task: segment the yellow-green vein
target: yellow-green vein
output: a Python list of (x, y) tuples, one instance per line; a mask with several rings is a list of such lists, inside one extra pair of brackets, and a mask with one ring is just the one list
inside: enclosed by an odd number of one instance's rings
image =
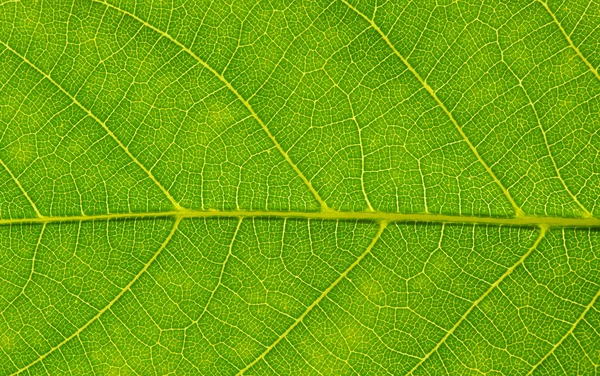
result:
[(17, 375), (27, 370), (47, 357), (55, 351), (59, 349), (71, 340), (79, 335), (88, 327), (97, 320), (115, 304), (125, 293), (129, 291), (134, 283), (144, 274), (165, 248), (175, 233), (182, 218), (178, 218), (175, 222), (168, 235), (158, 249), (139, 272), (134, 277), (107, 305), (96, 313), (93, 317), (77, 330), (69, 336), (33, 361), (15, 372), (11, 375)]
[(549, 352), (544, 355), (532, 368), (526, 375), (531, 375), (539, 365), (541, 365), (548, 357), (552, 355), (557, 348), (571, 335), (572, 335), (579, 323), (583, 320), (585, 316), (588, 312), (594, 305), (600, 295), (600, 289), (599, 289), (588, 305), (585, 308), (579, 317), (573, 323), (570, 328), (560, 340), (551, 348)]
[(40, 218), (44, 217), (38, 209), (34, 202), (21, 184), (17, 178), (3, 161), (4, 160), (0, 159), (0, 163), (7, 172), (11, 177), (21, 191), (22, 193), (28, 201), (31, 206), (38, 217)]
[(43, 71), (32, 62), (25, 56), (15, 50), (2, 40), (0, 44), (19, 57), (51, 83), (58, 89), (67, 96), (90, 117), (95, 120), (131, 159), (134, 163), (138, 165), (159, 188), (171, 202), (175, 209), (182, 210), (183, 208), (171, 195), (167, 190), (154, 176), (151, 171), (146, 168), (129, 150), (107, 126), (105, 122), (100, 119), (87, 108), (53, 79), (50, 75)]
[(446, 333), (436, 345), (406, 374), (409, 375), (413, 374), (415, 370), (419, 368), (430, 356), (436, 352), (455, 331), (460, 325), (478, 305), (482, 301), (510, 275), (519, 266), (523, 264), (525, 260), (537, 247), (546, 234), (548, 227), (541, 225), (539, 234), (532, 246), (529, 249), (515, 264), (508, 268), (504, 274), (500, 278), (490, 285), (486, 291), (477, 299), (472, 304), (452, 327)]
[(33, 253), (30, 272), (28, 277), (20, 292), (12, 299), (8, 302), (4, 308), (0, 311), (0, 315), (3, 315), (6, 310), (21, 296), (24, 295), (26, 289), (32, 280), (35, 272), (35, 265), (38, 253), (43, 237), (46, 228), (46, 224), (44, 223), (41, 230)]
[(596, 78), (600, 80), (600, 74), (596, 68), (590, 63), (580, 51), (579, 49), (573, 42), (569, 35), (558, 20), (556, 16), (552, 10), (551, 10), (546, 2), (539, 0), (535, 0), (542, 5), (552, 18), (554, 23), (555, 23), (567, 41), (569, 45), (580, 58), (589, 69), (595, 76)]
[(374, 21), (369, 18), (346, 0), (340, 0), (346, 5), (369, 23), (370, 26), (375, 30), (398, 57), (413, 75), (421, 84), (448, 117), (477, 159), (501, 190), (513, 208), (517, 217), (525, 215), (523, 211), (517, 204), (508, 190), (498, 178), (487, 163), (483, 159), (476, 148), (472, 143), (456, 120), (453, 115), (439, 98), (434, 90), (419, 74), (403, 55), (396, 49), (387, 36)]
[(585, 218), (581, 217), (575, 218), (525, 215), (517, 218), (511, 217), (485, 217), (458, 215), (419, 213), (393, 213), (377, 211), (373, 212), (367, 211), (358, 212), (330, 210), (325, 212), (279, 211), (249, 210), (197, 210), (185, 209), (180, 210), (138, 213), (123, 213), (88, 215), (60, 216), (50, 216), (39, 218), (26, 218), (0, 219), (0, 225), (13, 225), (31, 223), (55, 223), (106, 220), (124, 220), (140, 218), (273, 218), (332, 220), (383, 221), (394, 222), (422, 222), (455, 223), (490, 225), (526, 226), (567, 227), (575, 227), (596, 228), (600, 227), (600, 218), (594, 217)]
[(380, 224), (379, 229), (366, 249), (331, 285), (321, 293), (317, 299), (313, 303), (309, 305), (303, 313), (269, 346), (257, 357), (251, 362), (247, 364), (244, 368), (239, 371), (237, 375), (241, 375), (261, 360), (265, 358), (265, 356), (293, 330), (328, 294), (331, 290), (335, 288), (371, 251), (381, 236), (387, 225), (388, 221), (381, 221)]
[(228, 250), (228, 252), (222, 264), (217, 283), (211, 293), (205, 305), (197, 319), (192, 321), (189, 326), (196, 324), (200, 321), (208, 309), (209, 306), (212, 301), (217, 290), (221, 285), (225, 269), (231, 256), (233, 252), (233, 247), (237, 236), (242, 224), (243, 218), (244, 217), (240, 217), (236, 227), (230, 244)]
[(583, 217), (592, 217), (592, 215), (587, 209), (579, 200), (576, 196), (567, 185), (565, 180), (563, 179), (553, 154), (550, 147), (545, 129), (542, 125), (540, 117), (534, 103), (525, 87), (523, 86), (522, 81), (508, 64), (505, 65), (511, 73), (518, 81), (518, 85), (522, 90), (526, 97), (537, 121), (538, 127), (542, 134), (548, 155), (559, 180), (568, 194), (570, 195), (572, 199), (580, 208), (583, 212)]
[(227, 87), (247, 109), (263, 130), (276, 148), (287, 162), (301, 179), (319, 203), (323, 211), (328, 211), (330, 208), (313, 186), (311, 182), (291, 159), (286, 151), (280, 144), (270, 130), (251, 105), (232, 85), (224, 76), (213, 68), (196, 54), (189, 48), (166, 32), (154, 26), (132, 13), (118, 7), (105, 1), (95, 0), (91, 0), (104, 5), (122, 13), (134, 19), (172, 42), (201, 64), (206, 69), (209, 71)]

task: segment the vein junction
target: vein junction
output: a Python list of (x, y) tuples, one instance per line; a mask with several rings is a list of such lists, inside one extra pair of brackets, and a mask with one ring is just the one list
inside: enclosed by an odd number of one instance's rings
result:
[(444, 214), (402, 213), (393, 213), (377, 211), (371, 212), (356, 212), (332, 210), (313, 212), (288, 211), (252, 210), (201, 210), (184, 209), (180, 210), (139, 213), (125, 213), (86, 215), (58, 216), (46, 216), (39, 218), (0, 219), (0, 225), (11, 225), (33, 223), (51, 223), (74, 222), (101, 220), (119, 220), (153, 218), (173, 218), (177, 219), (196, 218), (276, 218), (328, 220), (352, 220), (398, 222), (424, 222), (457, 223), (491, 225), (526, 226), (561, 227), (600, 227), (600, 218), (595, 217), (575, 218), (524, 215), (517, 217), (487, 217)]

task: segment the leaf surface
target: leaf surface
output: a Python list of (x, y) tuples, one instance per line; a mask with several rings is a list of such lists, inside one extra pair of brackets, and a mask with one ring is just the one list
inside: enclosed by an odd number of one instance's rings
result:
[(600, 3), (593, 1), (275, 1), (8, 1), (0, 2), (0, 281), (0, 374), (596, 374), (600, 363), (600, 140)]

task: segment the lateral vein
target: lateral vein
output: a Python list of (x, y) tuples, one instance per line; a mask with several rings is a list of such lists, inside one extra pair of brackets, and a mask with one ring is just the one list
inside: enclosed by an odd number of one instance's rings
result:
[(378, 231), (364, 252), (325, 290), (321, 293), (319, 297), (311, 304), (307, 308), (279, 337), (256, 358), (237, 373), (237, 375), (241, 375), (261, 360), (280, 342), (299, 324), (300, 324), (305, 317), (326, 297), (328, 293), (338, 285), (371, 251), (381, 236), (387, 225), (388, 221), (381, 221), (380, 226)]
[(97, 0), (91, 0), (104, 5), (117, 11), (129, 16), (172, 42), (201, 64), (206, 69), (209, 71), (227, 87), (247, 109), (251, 115), (258, 123), (271, 141), (275, 147), (304, 183), (320, 205), (323, 211), (328, 211), (330, 208), (298, 166), (294, 163), (267, 126), (259, 116), (251, 105), (232, 85), (225, 77), (213, 68), (206, 62), (197, 55), (189, 48), (166, 32), (154, 26), (132, 13), (118, 7), (105, 1)]
[(549, 352), (540, 359), (532, 368), (526, 375), (531, 375), (535, 370), (540, 365), (551, 355), (552, 355), (557, 348), (571, 335), (572, 335), (574, 331), (578, 325), (585, 317), (588, 312), (594, 305), (597, 300), (600, 296), (600, 289), (599, 289), (588, 305), (585, 308), (579, 317), (573, 323), (569, 329), (561, 339), (551, 348)]
[(487, 290), (476, 300), (471, 305), (454, 325), (430, 351), (406, 374), (411, 375), (432, 355), (436, 352), (455, 331), (460, 325), (478, 305), (482, 301), (510, 275), (519, 266), (523, 264), (525, 260), (537, 247), (546, 234), (548, 227), (542, 226), (539, 234), (535, 241), (528, 251), (513, 265), (507, 269), (505, 273), (495, 282), (489, 286)]
[(554, 23), (556, 24), (563, 35), (567, 41), (569, 45), (580, 58), (589, 69), (596, 77), (596, 78), (600, 80), (600, 74), (596, 68), (589, 62), (581, 52), (578, 47), (574, 44), (569, 35), (558, 20), (556, 16), (552, 10), (551, 10), (546, 2), (541, 0), (536, 0), (542, 5), (552, 18)]
[(3, 161), (4, 160), (0, 159), (0, 163), (8, 173), (21, 191), (22, 193), (28, 201), (34, 211), (39, 218), (43, 218), (44, 217), (38, 209), (36, 205), (27, 192), (21, 184), (19, 180), (17, 178)]
[(450, 111), (439, 98), (434, 90), (420, 75), (408, 61), (395, 47), (388, 38), (374, 21), (370, 19), (356, 8), (345, 0), (340, 0), (346, 5), (369, 23), (372, 28), (379, 34), (386, 43), (421, 84), (448, 117), (477, 159), (501, 190), (513, 208), (517, 217), (523, 216), (524, 212), (516, 203), (509, 191), (501, 182), (489, 166), (483, 159), (476, 148), (467, 136)]
[(505, 65), (511, 73), (517, 80), (519, 82), (519, 86), (525, 95), (534, 114), (539, 128), (542, 135), (547, 152), (550, 160), (556, 173), (558, 179), (577, 206), (582, 210), (584, 217), (591, 217), (592, 215), (587, 209), (579, 200), (577, 197), (569, 187), (563, 178), (550, 147), (547, 136), (546, 131), (543, 126), (539, 115), (534, 103), (525, 87), (522, 83), (522, 79), (518, 77), (512, 68), (507, 63)]
[(68, 97), (81, 109), (89, 116), (97, 122), (118, 145), (131, 159), (134, 163), (138, 165), (158, 187), (165, 195), (176, 209), (181, 210), (183, 208), (171, 195), (168, 191), (154, 176), (151, 171), (144, 166), (129, 150), (108, 127), (105, 122), (101, 120), (71, 94), (54, 80), (50, 75), (43, 71), (26, 57), (15, 50), (3, 41), (0, 41), (2, 45), (14, 54), (19, 57), (51, 83), (58, 89)]
[(182, 218), (178, 218), (175, 222), (168, 235), (158, 249), (139, 272), (134, 277), (105, 307), (98, 311), (96, 315), (94, 316), (76, 331), (35, 360), (12, 374), (13, 375), (17, 375), (27, 370), (44, 359), (55, 351), (59, 349), (68, 342), (79, 335), (88, 327), (97, 320), (117, 302), (126, 292), (130, 291), (132, 286), (148, 269), (160, 254), (170, 241), (175, 233)]

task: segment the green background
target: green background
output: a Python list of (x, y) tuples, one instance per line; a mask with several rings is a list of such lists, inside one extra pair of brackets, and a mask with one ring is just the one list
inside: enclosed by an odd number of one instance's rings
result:
[(598, 374), (600, 363), (600, 73), (600, 2), (594, 1), (363, 1), (347, 0), (325, 1), (58, 1), (0, 0), (0, 374), (417, 374)]

